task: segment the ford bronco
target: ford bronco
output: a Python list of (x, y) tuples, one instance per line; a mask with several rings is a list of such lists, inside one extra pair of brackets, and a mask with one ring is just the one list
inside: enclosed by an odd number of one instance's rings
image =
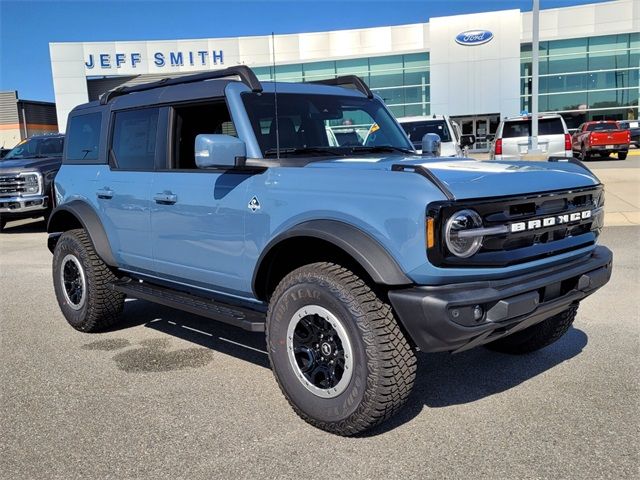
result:
[[(532, 162), (481, 162), (469, 159), (419, 156), (383, 102), (357, 77), (341, 77), (316, 83), (261, 83), (249, 68), (243, 66), (117, 89), (70, 112), (62, 166), (55, 180), (56, 206), (48, 225), (48, 246), (53, 254), (53, 283), (61, 311), (74, 329), (92, 333), (110, 327), (120, 318), (126, 296), (160, 303), (264, 334), (275, 380), (297, 414), (314, 426), (341, 435), (355, 435), (391, 417), (408, 400), (416, 375), (416, 350), (459, 352), (481, 345), (500, 352), (526, 355), (559, 339), (574, 321), (579, 302), (610, 280), (612, 253), (596, 243), (603, 223), (603, 188), (597, 178), (577, 161)], [(355, 145), (335, 146), (327, 132), (347, 118), (360, 125), (370, 123), (369, 134)]]

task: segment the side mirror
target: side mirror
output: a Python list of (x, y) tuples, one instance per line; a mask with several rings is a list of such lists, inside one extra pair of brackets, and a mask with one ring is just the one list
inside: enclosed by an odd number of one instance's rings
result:
[(195, 161), (198, 168), (210, 168), (215, 167), (230, 168), (244, 166), (246, 159), (246, 146), (243, 141), (235, 137), (229, 135), (215, 134), (198, 134), (195, 140)]
[(422, 138), (422, 154), (425, 155), (439, 157), (441, 150), (441, 140), (439, 135), (434, 133), (426, 133)]
[(474, 135), (470, 134), (462, 134), (460, 138), (460, 146), (464, 148), (465, 147), (469, 147), (476, 143), (476, 139)]

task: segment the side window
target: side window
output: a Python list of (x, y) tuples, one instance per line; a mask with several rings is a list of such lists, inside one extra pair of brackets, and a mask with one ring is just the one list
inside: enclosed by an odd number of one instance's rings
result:
[(224, 100), (209, 103), (186, 106), (174, 106), (173, 139), (173, 157), (171, 163), (173, 169), (196, 169), (195, 156), (195, 139), (198, 134), (223, 134), (237, 137), (237, 133)]
[(72, 116), (67, 131), (67, 148), (65, 161), (71, 163), (86, 163), (98, 161), (99, 151), (99, 144), (102, 114), (98, 112), (96, 113)]
[(126, 170), (153, 170), (155, 161), (156, 141), (159, 113), (158, 107), (139, 110), (125, 111), (115, 113), (111, 150), (115, 163), (115, 168)]

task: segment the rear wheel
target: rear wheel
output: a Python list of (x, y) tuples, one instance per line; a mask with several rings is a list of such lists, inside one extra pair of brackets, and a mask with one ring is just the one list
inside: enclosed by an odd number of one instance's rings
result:
[(56, 297), (63, 314), (71, 326), (78, 330), (85, 332), (96, 332), (107, 328), (117, 321), (124, 305), (124, 295), (111, 289), (110, 284), (117, 278), (95, 252), (93, 245), (87, 233), (81, 229), (67, 231), (61, 236), (56, 245), (53, 258), (53, 280)]
[(581, 149), (581, 153), (580, 157), (582, 161), (588, 160), (589, 158), (588, 152), (587, 151), (584, 145), (583, 145)]
[(627, 158), (628, 152), (626, 151), (622, 152), (618, 152), (617, 156), (619, 160), (625, 160)]
[(533, 352), (545, 347), (555, 342), (565, 334), (572, 324), (577, 313), (578, 305), (575, 305), (564, 311), (530, 327), (485, 345), (488, 349), (504, 353), (513, 354), (524, 354)]
[(267, 317), (266, 331), (270, 362), (276, 379), (283, 393), (297, 414), (311, 425), (339, 435), (353, 435), (368, 429), (394, 415), (407, 400), (415, 380), (416, 362), (414, 352), (400, 329), (389, 304), (376, 295), (364, 281), (346, 268), (330, 263), (316, 263), (296, 269), (283, 279), (272, 296)]

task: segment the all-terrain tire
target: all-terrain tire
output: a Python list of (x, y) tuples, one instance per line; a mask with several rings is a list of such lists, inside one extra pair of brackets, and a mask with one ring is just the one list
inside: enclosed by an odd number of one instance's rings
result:
[(618, 152), (617, 156), (619, 160), (625, 160), (627, 158), (628, 152)]
[[(83, 228), (65, 232), (58, 241), (54, 250), (53, 263), (53, 280), (56, 297), (63, 314), (71, 326), (82, 332), (95, 332), (103, 330), (116, 323), (123, 309), (125, 296), (121, 293), (113, 290), (110, 285), (117, 278), (107, 265), (103, 262), (96, 252), (89, 236)], [(75, 305), (70, 294), (65, 292), (65, 284), (63, 270), (68, 265), (71, 270), (78, 269), (83, 276), (84, 294), (79, 296), (83, 301), (78, 300)]]
[[(277, 287), (271, 299), (267, 316), (266, 333), (269, 357), (274, 375), (280, 388), (294, 410), (303, 420), (318, 428), (339, 435), (348, 436), (360, 433), (386, 420), (399, 411), (409, 396), (416, 376), (416, 358), (413, 350), (399, 326), (389, 304), (378, 296), (361, 278), (342, 266), (323, 262), (301, 267), (288, 274)], [(305, 380), (288, 355), (288, 329), (296, 314), (309, 306), (328, 310), (344, 328), (353, 354), (352, 374), (343, 391), (332, 398), (324, 398), (315, 394), (303, 384)]]
[(501, 338), (485, 345), (488, 349), (504, 353), (517, 355), (530, 353), (543, 348), (555, 342), (565, 334), (572, 324), (577, 314), (578, 305), (574, 305), (568, 309), (541, 322), (511, 335)]

